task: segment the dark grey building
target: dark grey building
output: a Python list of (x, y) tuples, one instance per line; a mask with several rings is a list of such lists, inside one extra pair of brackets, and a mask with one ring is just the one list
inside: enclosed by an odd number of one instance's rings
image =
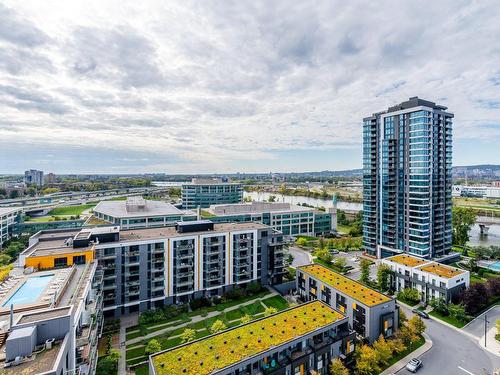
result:
[(446, 111), (446, 107), (415, 97), (363, 119), (363, 197), (364, 202), (363, 241), (363, 248), (369, 254), (380, 258), (402, 252), (425, 258), (439, 257), (448, 254), (451, 248), (452, 129), (453, 114)]
[(225, 182), (220, 179), (193, 179), (191, 183), (183, 184), (181, 193), (182, 197), (182, 208), (185, 209), (206, 208), (212, 205), (240, 203), (243, 201), (243, 188), (241, 184), (235, 183)]

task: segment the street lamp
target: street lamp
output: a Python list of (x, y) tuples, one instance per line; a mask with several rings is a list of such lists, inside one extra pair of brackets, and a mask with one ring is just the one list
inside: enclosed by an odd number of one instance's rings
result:
[(485, 343), (484, 341), (485, 347), (486, 349), (487, 343), (487, 325), (489, 322), (487, 319), (487, 315), (485, 312), (484, 319), (484, 332), (485, 338), (484, 336)]

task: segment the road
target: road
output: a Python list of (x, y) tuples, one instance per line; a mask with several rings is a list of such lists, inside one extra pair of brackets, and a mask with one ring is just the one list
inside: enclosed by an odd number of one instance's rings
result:
[[(479, 338), (484, 337), (484, 313), (475, 319), (469, 324), (464, 328), (465, 331), (475, 336), (479, 339)], [(489, 321), (488, 325), (488, 329), (495, 326), (496, 319), (500, 319), (500, 306), (496, 306), (487, 313), (487, 320)]]
[[(491, 374), (500, 368), (500, 357), (494, 355), (482, 349), (477, 343), (477, 341), (467, 335), (440, 323), (429, 319), (424, 321), (427, 327), (426, 332), (430, 337), (433, 343), (433, 347), (419, 358), (423, 361), (423, 366), (418, 372), (419, 375), (482, 375)], [(397, 374), (411, 374), (408, 370), (402, 369)], [(412, 315), (406, 308), (403, 308), (409, 317)]]
[(288, 250), (293, 257), (294, 258), (292, 264), (293, 267), (298, 267), (304, 265), (306, 265), (312, 263), (312, 258), (311, 254), (307, 251), (301, 249), (301, 248), (294, 246), (290, 246)]

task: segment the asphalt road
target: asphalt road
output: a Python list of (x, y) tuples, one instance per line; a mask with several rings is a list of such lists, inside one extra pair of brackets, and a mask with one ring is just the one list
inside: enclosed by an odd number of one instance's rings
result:
[[(484, 350), (477, 344), (477, 340), (435, 321), (429, 319), (424, 321), (427, 327), (426, 332), (430, 337), (433, 342), (433, 347), (419, 358), (423, 361), (423, 366), (417, 373), (420, 375), (481, 375), (491, 374), (500, 368), (500, 358)], [(411, 374), (408, 370), (402, 369), (396, 374)], [(410, 317), (411, 313), (405, 308), (406, 313)]]
[(310, 254), (306, 251), (299, 248), (295, 246), (290, 246), (288, 250), (290, 253), (294, 258), (292, 264), (293, 267), (298, 267), (304, 265), (306, 265), (312, 263), (312, 259)]
[[(484, 313), (475, 319), (469, 324), (464, 328), (465, 331), (477, 337), (478, 339), (484, 336)], [(496, 306), (487, 313), (487, 319), (489, 322), (487, 328), (489, 329), (495, 326), (496, 319), (500, 319), (500, 306)]]

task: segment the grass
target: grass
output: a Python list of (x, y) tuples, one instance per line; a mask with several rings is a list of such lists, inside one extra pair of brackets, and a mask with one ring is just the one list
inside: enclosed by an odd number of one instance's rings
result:
[(458, 328), (462, 328), (469, 322), (467, 321), (459, 321), (454, 318), (450, 316), (445, 316), (436, 311), (433, 310), (428, 314), (434, 317), (452, 325)]
[(143, 336), (141, 335), (143, 334), (139, 331), (133, 331), (135, 332), (127, 333), (126, 336), (126, 341), (131, 340), (135, 338)]
[(144, 356), (145, 352), (145, 346), (140, 346), (127, 350), (126, 353), (126, 360), (142, 356)]
[(217, 216), (205, 210), (201, 210), (201, 214), (202, 218), (210, 218), (215, 217)]
[(64, 206), (55, 208), (51, 210), (48, 214), (53, 216), (66, 215), (74, 216), (82, 214), (82, 212), (88, 209), (95, 207), (96, 204), (82, 204), (84, 205)]
[(289, 307), (289, 305), (287, 301), (282, 297), (278, 295), (262, 300), (262, 303), (269, 307), (274, 307), (279, 311), (283, 310)]
[(149, 366), (147, 365), (142, 365), (135, 368), (135, 374), (138, 375), (149, 375)]
[(346, 225), (339, 225), (338, 223), (337, 227), (337, 231), (342, 233), (349, 234), (349, 233), (352, 228), (352, 226)]

